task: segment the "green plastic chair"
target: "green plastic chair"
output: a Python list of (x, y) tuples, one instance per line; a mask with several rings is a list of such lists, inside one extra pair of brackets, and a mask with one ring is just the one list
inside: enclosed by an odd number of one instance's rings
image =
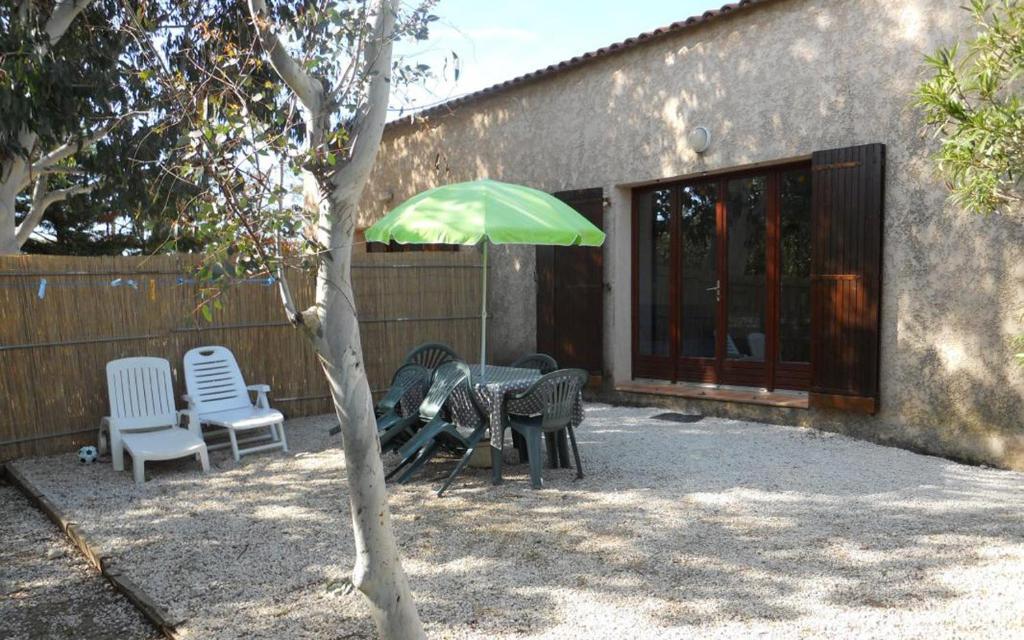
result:
[[(512, 395), (506, 400), (507, 406), (537, 407), (537, 412), (530, 415), (507, 413), (507, 426), (520, 435), (526, 443), (532, 485), (534, 489), (542, 488), (541, 460), (542, 436), (546, 434), (556, 434), (564, 430), (568, 432), (575, 461), (578, 479), (584, 477), (574, 431), (571, 422), (574, 405), (581, 390), (589, 378), (588, 372), (578, 369), (564, 369), (547, 374), (521, 393)], [(498, 458), (495, 465), (494, 476), (500, 478), (502, 461)], [(556, 459), (555, 451), (549, 451), (549, 457)], [(552, 447), (556, 443), (549, 441), (547, 446)]]
[[(509, 366), (514, 368), (533, 369), (538, 371), (542, 374), (546, 374), (558, 370), (558, 365), (556, 361), (553, 357), (543, 353), (531, 353), (521, 357)], [(525, 443), (519, 433), (513, 432), (513, 446), (517, 450), (519, 457), (519, 462), (522, 463), (528, 461), (528, 456)]]
[[(419, 426), (415, 428), (415, 433), (397, 449), (402, 461), (386, 476), (388, 480), (408, 465), (408, 469), (399, 477), (398, 482), (403, 484), (409, 481), (414, 474), (440, 450), (444, 448), (458, 452), (459, 446), (475, 438), (477, 442), (486, 431), (486, 421), (481, 420), (481, 425), (468, 440), (462, 438), (455, 426), (448, 422), (442, 410), (448, 400), (460, 387), (464, 387), (476, 410), (480, 410), (468, 387), (471, 376), (469, 366), (462, 362), (449, 362), (440, 366), (434, 375), (433, 382), (420, 408), (418, 419)], [(461, 470), (461, 465), (452, 475), (449, 481)], [(440, 496), (448, 484), (439, 492)]]
[(442, 364), (435, 375), (435, 382), (421, 408), (420, 417), (423, 425), (399, 451), (404, 463), (411, 460), (411, 467), (399, 478), (399, 483), (407, 483), (415, 473), (441, 449), (462, 457), (436, 494), (440, 497), (464, 468), (487, 431), (487, 420), (481, 420), (480, 425), (465, 437), (454, 425), (446, 420), (441, 412), (443, 405), (454, 392), (462, 387), (472, 403), (475, 410), (483, 416), (483, 412), (468, 386), (471, 379), (469, 367), (463, 362)]
[(440, 343), (426, 343), (412, 349), (406, 356), (404, 360), (405, 364), (418, 364), (427, 368), (428, 370), (433, 371), (445, 363), (462, 360), (454, 350), (447, 345)]
[(547, 354), (539, 353), (533, 353), (522, 356), (509, 366), (515, 368), (532, 369), (540, 371), (541, 375), (553, 372), (558, 369), (558, 365), (555, 359)]
[[(418, 414), (414, 412), (409, 416), (402, 416), (398, 413), (399, 403), (412, 386), (416, 384), (428, 385), (432, 375), (430, 371), (420, 365), (411, 364), (400, 367), (393, 376), (390, 387), (383, 398), (375, 405), (374, 409), (378, 432), (384, 451), (386, 442), (390, 441), (415, 423), (418, 418)], [(329, 430), (329, 435), (338, 435), (341, 431), (340, 425), (336, 425)]]
[(421, 385), (425, 389), (429, 386), (432, 374), (426, 367), (418, 364), (405, 364), (395, 372), (389, 390), (375, 407), (378, 431), (381, 442), (382, 452), (397, 450), (411, 435), (419, 420), (418, 407), (407, 415), (401, 415), (399, 403), (414, 386)]

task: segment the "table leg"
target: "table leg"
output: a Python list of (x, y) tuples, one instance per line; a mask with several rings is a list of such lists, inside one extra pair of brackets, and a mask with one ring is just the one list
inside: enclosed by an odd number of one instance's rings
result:
[(491, 453), (492, 477), (492, 485), (499, 485), (503, 483), (502, 474), (502, 465), (503, 461), (502, 456), (502, 448), (492, 446), (490, 447)]
[[(494, 401), (493, 397), (490, 404), (491, 410), (488, 418), (490, 422), (491, 441), (492, 485), (499, 485), (503, 483), (502, 474), (503, 455), (504, 439), (504, 431), (501, 413), (501, 403)], [(498, 447), (493, 446), (496, 438), (498, 442)], [(495, 433), (495, 429), (497, 429), (497, 438), (494, 437)]]

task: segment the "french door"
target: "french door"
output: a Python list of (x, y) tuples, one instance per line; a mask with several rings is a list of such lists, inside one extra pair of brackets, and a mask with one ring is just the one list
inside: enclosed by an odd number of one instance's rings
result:
[(798, 164), (658, 185), (634, 192), (633, 303), (633, 361), (635, 377), (728, 384), (769, 388), (807, 389), (810, 375), (810, 271), (811, 173), (809, 164)]

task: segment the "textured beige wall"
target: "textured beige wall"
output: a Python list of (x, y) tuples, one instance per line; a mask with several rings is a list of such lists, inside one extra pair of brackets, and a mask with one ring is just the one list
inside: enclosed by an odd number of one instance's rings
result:
[[(1024, 298), (1024, 226), (1020, 217), (980, 217), (952, 209), (932, 169), (909, 94), (922, 75), (921, 56), (969, 32), (966, 17), (953, 0), (780, 0), (477, 102), (423, 123), (390, 127), (362, 211), (368, 224), (389, 205), (435, 184), (486, 177), (527, 184), (549, 191), (602, 186), (612, 203), (606, 212), (606, 278), (612, 286), (606, 310), (606, 364), (616, 380), (630, 380), (630, 184), (807, 155), (815, 150), (875, 142), (888, 145), (883, 274), (881, 412), (872, 418), (802, 411), (799, 422), (935, 453), (1024, 469), (1024, 376), (1014, 362), (1006, 339), (1020, 330)], [(535, 268), (532, 249), (518, 248), (496, 257), (493, 333), (500, 358), (533, 348)], [(697, 124), (710, 127), (715, 141), (702, 158), (687, 150), (684, 133)]]

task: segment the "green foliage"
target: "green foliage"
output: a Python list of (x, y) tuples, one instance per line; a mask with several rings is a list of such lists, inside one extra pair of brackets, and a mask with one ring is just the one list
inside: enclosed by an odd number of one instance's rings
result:
[[(81, 255), (137, 253), (163, 249), (193, 250), (197, 245), (189, 236), (167, 244), (173, 223), (193, 195), (190, 185), (170, 178), (163, 166), (173, 162), (172, 154), (178, 135), (171, 124), (161, 123), (160, 89), (150, 70), (142, 67), (144, 51), (132, 25), (145, 24), (150, 32), (171, 14), (172, 2), (126, 3), (116, 0), (95, 0), (71, 22), (70, 28), (53, 47), (43, 31), (55, 3), (29, 0), (0, 3), (0, 104), (0, 162), (19, 156), (31, 159), (61, 145), (119, 122), (97, 145), (79, 150), (47, 179), (50, 191), (89, 183), (92, 193), (50, 205), (36, 233), (23, 247), (26, 252)], [(31, 208), (31, 187), (17, 195), (15, 222), (20, 224)], [(34, 149), (21, 148), (18, 138), (25, 129), (37, 135)]]
[[(271, 276), (282, 266), (314, 267), (327, 254), (308, 231), (317, 225), (311, 210), (303, 206), (302, 181), (307, 174), (326, 186), (332, 173), (343, 170), (350, 152), (352, 125), (366, 103), (370, 78), (364, 75), (363, 58), (372, 29), (372, 20), (364, 0), (288, 1), (271, 3), (270, 11), (289, 53), (320, 86), (327, 97), (323, 138), (311, 141), (300, 105), (269, 64), (267, 54), (260, 48), (244, 3), (228, 3), (216, 10), (205, 4), (181, 1), (163, 22), (189, 25), (184, 29), (154, 29), (153, 41), (165, 42), (170, 55), (160, 56), (155, 45), (147, 56), (147, 67), (160, 86), (169, 122), (181, 131), (168, 166), (177, 180), (193, 189), (190, 205), (178, 219), (177, 230), (202, 244), (205, 263), (199, 274), (206, 303), (217, 300), (222, 289), (234, 279)], [(435, 17), (429, 11), (435, 0), (412, 6), (403, 3), (395, 24), (394, 39), (424, 39)], [(431, 72), (427, 66), (397, 59), (392, 66), (391, 88), (421, 82)]]
[(974, 39), (942, 49), (925, 59), (933, 75), (915, 91), (915, 102), (923, 113), (927, 129), (941, 141), (937, 159), (955, 202), (968, 210), (990, 214), (1020, 200), (1021, 173), (1024, 168), (1024, 114), (1019, 88), (1020, 73), (1024, 68), (1024, 4), (1019, 0), (971, 0), (966, 9), (970, 12), (979, 31)]
[[(94, 0), (55, 46), (49, 47), (43, 29), (53, 4), (46, 2), (0, 3), (0, 85), (12, 88), (0, 92), (0, 160), (44, 152), (118, 117), (125, 121), (92, 149), (80, 151), (66, 163), (68, 170), (49, 177), (50, 190), (89, 182), (93, 192), (51, 205), (25, 250), (38, 253), (107, 254), (203, 250), (212, 286), (236, 277), (266, 276), (282, 263), (314, 266), (322, 251), (306, 232), (314, 223), (301, 205), (301, 176), (307, 169), (320, 178), (344, 168), (350, 150), (352, 122), (365, 102), (369, 78), (363, 77), (361, 61), (372, 26), (364, 0), (276, 0), (270, 3), (270, 17), (279, 27), (290, 52), (331, 98), (326, 138), (310, 145), (300, 109), (259, 48), (247, 4), (233, 0), (161, 0), (146, 3)], [(436, 17), (430, 13), (434, 0), (402, 4), (393, 39), (424, 39)], [(425, 65), (399, 59), (392, 66), (391, 85), (396, 90), (422, 82), (432, 71)], [(39, 135), (36, 150), (19, 148), (18, 135), (25, 127)], [(23, 220), (31, 204), (31, 188), (18, 196), (16, 221)]]
[(146, 86), (130, 74), (123, 74), (124, 66), (139, 52), (135, 44), (122, 29), (120, 3), (115, 0), (94, 0), (88, 8), (77, 16), (64, 36), (52, 48), (43, 29), (50, 12), (43, 9), (51, 3), (29, 3), (33, 8), (23, 17), (18, 2), (0, 2), (0, 85), (6, 88), (0, 92), (0, 160), (15, 154), (26, 155), (30, 150), (20, 148), (16, 138), (24, 126), (36, 133), (44, 150), (56, 147), (68, 139), (131, 109), (139, 99), (146, 99)]
[[(202, 248), (186, 230), (174, 230), (176, 220), (191, 207), (197, 190), (190, 184), (177, 179), (165, 169), (167, 165), (174, 162), (173, 151), (179, 135), (177, 130), (123, 126), (114, 130), (90, 152), (77, 154), (76, 163), (82, 174), (101, 177), (90, 194), (50, 205), (36, 233), (38, 239), (31, 237), (22, 249), (27, 252), (66, 255), (120, 255), (143, 254), (164, 251), (193, 252)], [(80, 177), (55, 174), (49, 180), (50, 189), (64, 188), (78, 181)], [(28, 211), (31, 193), (24, 193), (19, 201), (20, 217)]]

